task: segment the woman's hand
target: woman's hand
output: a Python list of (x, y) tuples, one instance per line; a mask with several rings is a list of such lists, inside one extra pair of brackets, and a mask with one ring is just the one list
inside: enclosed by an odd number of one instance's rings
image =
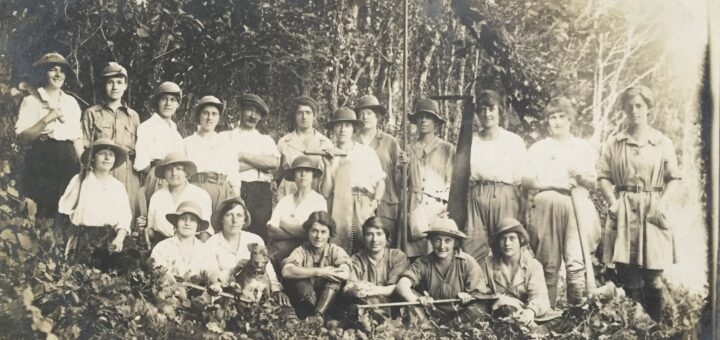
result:
[(46, 116), (42, 119), (45, 124), (48, 124), (56, 120), (57, 120), (61, 123), (65, 122), (64, 121), (64, 115), (62, 111), (58, 108), (51, 108)]
[(125, 233), (120, 234), (119, 232), (112, 241), (108, 249), (110, 253), (117, 253), (122, 252), (123, 248), (123, 245), (125, 237)]
[(433, 303), (434, 299), (430, 296), (429, 295), (427, 291), (425, 291), (423, 296), (419, 296), (417, 301), (423, 306), (427, 307)]
[(208, 291), (212, 294), (216, 294), (215, 295), (219, 294), (222, 290), (222, 285), (218, 282), (212, 284), (208, 287)]
[(467, 304), (473, 300), (474, 300), (474, 297), (468, 293), (464, 292), (458, 292), (457, 296), (461, 301), (462, 304)]
[(519, 311), (518, 311), (515, 316), (516, 320), (522, 324), (527, 326), (534, 322), (535, 314), (534, 310), (528, 309), (523, 309)]
[(284, 292), (280, 291), (277, 291), (273, 293), (273, 296), (278, 303), (283, 306), (290, 306), (290, 302), (289, 298)]
[(147, 226), (147, 217), (145, 216), (138, 216), (136, 219), (136, 225), (141, 228), (143, 228)]
[(647, 222), (651, 223), (662, 229), (668, 229), (666, 222), (666, 218), (660, 203), (660, 201), (655, 200), (650, 206), (647, 216)]

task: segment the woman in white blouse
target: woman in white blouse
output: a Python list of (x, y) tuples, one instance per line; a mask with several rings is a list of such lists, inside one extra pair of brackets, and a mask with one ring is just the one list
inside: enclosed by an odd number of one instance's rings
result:
[(291, 194), (282, 197), (278, 202), (267, 225), (270, 242), (269, 249), (269, 254), (273, 263), (277, 266), (296, 248), (306, 240), (307, 232), (301, 227), (313, 211), (327, 211), (327, 203), (324, 197), (312, 189), (313, 181), (323, 175), (319, 168), (316, 160), (304, 155), (295, 158), (290, 169), (285, 170), (285, 181), (294, 182), (296, 190)]
[(125, 238), (131, 231), (132, 214), (127, 193), (124, 185), (109, 172), (121, 165), (126, 161), (126, 154), (123, 148), (108, 139), (97, 139), (83, 155), (83, 159), (89, 158), (92, 171), (75, 175), (70, 182), (58, 203), (58, 209), (59, 213), (69, 216), (72, 227), (72, 233), (66, 248), (66, 254), (71, 262), (90, 265), (102, 269), (108, 269), (114, 253), (122, 252)]
[(155, 268), (164, 268), (168, 274), (180, 277), (188, 277), (196, 275), (215, 267), (209, 262), (210, 258), (203, 242), (195, 237), (196, 233), (208, 228), (210, 223), (202, 218), (203, 214), (201, 206), (196, 201), (184, 201), (178, 207), (175, 213), (166, 214), (166, 218), (175, 228), (175, 235), (160, 242), (152, 249), (151, 256)]
[(504, 101), (497, 92), (490, 90), (483, 90), (478, 97), (476, 117), (479, 121), (481, 128), (472, 138), (470, 165), (470, 182), (471, 187), (469, 191), (467, 229), (468, 239), (464, 244), (464, 250), (474, 256), (480, 261), (489, 251), (488, 240), (490, 235), (495, 234), (499, 221), (508, 217), (519, 219), (520, 209), (520, 196), (518, 187), (522, 180), (522, 170), (527, 160), (525, 142), (517, 135), (508, 131), (500, 125), (505, 113)]
[(37, 203), (39, 217), (54, 217), (58, 207), (58, 201), (70, 180), (79, 170), (78, 159), (83, 150), (80, 107), (75, 99), (62, 90), (66, 77), (74, 75), (67, 60), (59, 54), (52, 52), (44, 55), (33, 64), (33, 73), (30, 95), (23, 98), (15, 126), (15, 131), (21, 144), (31, 144), (25, 155), (23, 175), (20, 183), (23, 194)]
[[(346, 107), (341, 107), (334, 112), (332, 118), (327, 124), (327, 128), (332, 130), (335, 151), (344, 152), (348, 156), (334, 157), (323, 157), (326, 173), (323, 179), (322, 192), (330, 203), (331, 214), (336, 223), (337, 229), (337, 235), (332, 242), (344, 248), (347, 253), (351, 254), (360, 249), (362, 239), (361, 226), (369, 217), (374, 216), (379, 203), (385, 193), (385, 173), (382, 168), (379, 158), (373, 149), (369, 146), (353, 141), (353, 133), (362, 126), (362, 122), (357, 119), (354, 111)], [(331, 155), (334, 150), (325, 150)]]
[[(194, 134), (185, 138), (183, 142), (186, 157), (197, 165), (197, 172), (189, 178), (190, 182), (204, 189), (211, 197), (213, 210), (217, 209), (220, 203), (231, 197), (240, 196), (240, 183), (233, 180), (233, 176), (237, 171), (235, 158), (228, 145), (228, 141), (219, 135), (215, 130), (222, 116), (225, 106), (217, 97), (204, 95), (192, 109), (191, 120), (198, 124), (198, 129)], [(219, 229), (219, 225), (214, 227)]]

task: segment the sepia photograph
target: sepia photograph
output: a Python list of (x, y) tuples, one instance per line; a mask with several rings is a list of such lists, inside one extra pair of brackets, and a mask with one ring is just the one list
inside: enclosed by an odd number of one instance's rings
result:
[(718, 256), (720, 95), (720, 4), (709, 0), (0, 0), (0, 339), (720, 339)]

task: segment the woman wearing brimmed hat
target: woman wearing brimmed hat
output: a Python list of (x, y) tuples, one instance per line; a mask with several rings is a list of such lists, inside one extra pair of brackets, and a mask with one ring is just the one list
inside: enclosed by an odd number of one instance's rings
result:
[(197, 233), (209, 228), (209, 222), (201, 216), (205, 215), (200, 205), (194, 201), (183, 201), (177, 208), (175, 212), (166, 214), (164, 218), (176, 228), (174, 236), (161, 241), (152, 249), (151, 256), (155, 268), (161, 267), (167, 270), (168, 274), (181, 277), (186, 277), (198, 275), (202, 272), (214, 268), (209, 262), (210, 257), (204, 243), (194, 237)]
[[(142, 216), (138, 218), (138, 226), (147, 226), (153, 244), (174, 235), (175, 227), (165, 218), (166, 214), (175, 212), (180, 203), (191, 200), (196, 202), (202, 207), (203, 219), (208, 220), (212, 212), (212, 200), (205, 190), (188, 182), (188, 178), (195, 174), (197, 169), (194, 163), (186, 158), (182, 153), (169, 153), (154, 169), (154, 174), (157, 178), (165, 181), (167, 186), (155, 192), (150, 200), (147, 218)], [(200, 240), (206, 240), (213, 232), (212, 227), (199, 232)]]
[[(445, 324), (455, 319), (465, 322), (473, 321), (483, 314), (484, 307), (480, 304), (470, 302), (476, 298), (481, 298), (490, 292), (489, 283), (482, 268), (474, 258), (461, 250), (463, 240), (467, 238), (465, 234), (459, 230), (455, 222), (447, 217), (435, 217), (431, 220), (427, 235), (432, 245), (433, 253), (419, 257), (401, 277), (396, 286), (396, 291), (404, 300), (413, 302), (418, 300), (425, 305), (435, 299), (446, 299), (457, 298), (462, 301), (462, 306), (444, 305), (436, 305), (436, 309), (430, 310), (430, 316), (440, 324)], [(420, 318), (424, 318), (425, 314), (421, 308), (414, 309)], [(417, 292), (423, 292), (421, 296)]]
[(437, 131), (440, 126), (445, 123), (445, 118), (440, 114), (438, 102), (428, 99), (420, 99), (416, 104), (415, 112), (408, 117), (411, 123), (415, 124), (418, 137), (408, 148), (409, 165), (408, 170), (409, 212), (409, 227), (400, 230), (399, 247), (411, 258), (428, 254), (430, 249), (425, 232), (429, 227), (429, 223), (432, 218), (446, 211), (452, 172), (455, 149), (452, 144), (437, 137)]
[(273, 138), (269, 135), (260, 133), (257, 129), (258, 123), (269, 115), (269, 107), (260, 96), (244, 92), (240, 97), (240, 122), (234, 129), (222, 132), (221, 135), (228, 140), (234, 158), (236, 172), (233, 176), (241, 185), (241, 197), (245, 202), (252, 217), (252, 223), (249, 230), (265, 238), (266, 234), (266, 224), (272, 213), (273, 192), (271, 186), (273, 179), (273, 171), (277, 169), (280, 163), (280, 154)]
[(626, 128), (608, 140), (605, 144), (597, 165), (600, 188), (610, 207), (603, 254), (607, 263), (614, 263), (622, 286), (630, 297), (642, 303), (652, 318), (661, 321), (664, 303), (662, 273), (670, 265), (676, 263), (677, 257), (673, 227), (666, 219), (665, 213), (671, 211), (674, 190), (679, 184), (681, 174), (672, 140), (648, 124), (649, 115), (654, 103), (652, 91), (648, 87), (636, 85), (628, 88), (621, 96), (621, 105), (626, 117)]
[[(356, 119), (355, 111), (346, 107), (341, 107), (334, 112), (332, 118), (327, 124), (327, 128), (333, 132), (334, 149), (348, 154), (344, 157), (323, 157), (326, 171), (322, 188), (323, 193), (330, 203), (331, 214), (338, 227), (338, 234), (334, 242), (344, 248), (348, 253), (352, 254), (360, 248), (361, 238), (360, 228), (366, 219), (374, 215), (385, 190), (385, 173), (377, 155), (371, 147), (353, 141), (353, 133), (362, 127), (362, 122)], [(331, 155), (333, 150), (327, 150)]]
[[(247, 246), (254, 243), (264, 247), (265, 243), (259, 235), (244, 230), (251, 224), (251, 217), (243, 199), (236, 197), (222, 202), (219, 207), (212, 215), (212, 223), (221, 227), (221, 231), (214, 235), (205, 243), (211, 265), (211, 277), (217, 277), (223, 286), (227, 286), (234, 282), (235, 275), (242, 270), (242, 266), (252, 257)], [(275, 270), (271, 262), (268, 262), (265, 269), (271, 284), (271, 290), (275, 299), (282, 305), (289, 305), (288, 297), (282, 291), (283, 287), (279, 281)]]
[(52, 217), (56, 214), (58, 201), (69, 181), (79, 170), (78, 159), (82, 152), (82, 131), (80, 123), (81, 110), (76, 100), (62, 90), (67, 76), (74, 76), (66, 59), (58, 53), (53, 52), (44, 55), (33, 64), (35, 75), (30, 90), (31, 94), (23, 98), (15, 125), (15, 130), (19, 142), (30, 146), (25, 155), (23, 175), (21, 179), (21, 192), (37, 203), (39, 217)]
[(225, 138), (219, 135), (215, 130), (223, 114), (225, 103), (213, 96), (203, 96), (192, 109), (191, 119), (198, 127), (197, 131), (183, 140), (185, 154), (197, 167), (197, 172), (189, 178), (190, 182), (206, 190), (211, 197), (213, 211), (218, 207), (220, 203), (231, 197), (240, 196), (240, 183), (236, 179), (236, 160)]
[(329, 243), (330, 239), (336, 235), (336, 227), (332, 218), (327, 212), (319, 211), (312, 213), (303, 224), (303, 228), (306, 232), (306, 243), (296, 248), (282, 263), (282, 275), (288, 284), (293, 304), (299, 317), (305, 317), (312, 314), (325, 315), (340, 289), (343, 283), (349, 276), (351, 261), (347, 253), (339, 246)]
[(108, 62), (102, 69), (100, 73), (99, 90), (103, 93), (103, 97), (99, 103), (85, 110), (82, 116), (82, 124), (85, 148), (89, 148), (93, 141), (99, 138), (111, 139), (117, 144), (127, 150), (128, 158), (121, 166), (111, 172), (123, 184), (128, 192), (133, 215), (137, 216), (138, 201), (137, 197), (140, 193), (140, 178), (133, 168), (134, 163), (137, 131), (140, 121), (138, 113), (127, 105), (123, 100), (123, 96), (128, 86), (128, 72), (123, 66), (115, 62)]
[[(313, 126), (317, 117), (320, 113), (319, 105), (313, 98), (303, 96), (294, 99), (293, 108), (289, 114), (292, 128), (291, 132), (279, 139), (277, 146), (281, 156), (279, 174), (283, 178), (278, 187), (278, 191), (277, 195), (281, 198), (288, 194), (292, 194), (296, 189), (294, 182), (290, 181), (284, 179), (284, 173), (290, 170), (293, 160), (308, 150), (324, 150), (332, 147), (332, 141)], [(320, 186), (322, 181), (320, 176), (313, 183), (313, 190), (320, 192)], [(319, 156), (310, 156), (318, 161), (321, 169), (323, 165)]]
[(499, 295), (499, 299), (493, 304), (493, 312), (503, 317), (514, 315), (520, 324), (531, 325), (538, 318), (544, 317), (551, 309), (543, 273), (543, 266), (528, 252), (521, 249), (528, 243), (528, 235), (521, 223), (513, 218), (505, 218), (499, 222), (498, 226), (490, 241), (492, 249), (492, 255), (487, 260), (488, 275), (492, 281), (491, 285), (494, 293)]
[(160, 84), (155, 90), (149, 101), (151, 109), (155, 111), (149, 119), (140, 124), (137, 130), (136, 156), (134, 165), (135, 170), (145, 175), (144, 187), (145, 191), (145, 202), (149, 202), (154, 192), (164, 185), (155, 175), (154, 167), (170, 153), (183, 151), (182, 137), (177, 130), (177, 125), (172, 119), (180, 105), (182, 98), (182, 91), (176, 83), (167, 81)]
[(324, 197), (311, 188), (313, 181), (323, 175), (318, 165), (318, 160), (302, 155), (295, 158), (291, 168), (285, 171), (285, 180), (295, 183), (296, 189), (294, 193), (285, 196), (280, 199), (275, 207), (268, 223), (269, 253), (271, 259), (276, 266), (296, 248), (302, 244), (307, 238), (307, 234), (302, 225), (311, 213), (317, 211), (327, 211), (327, 203)]
[(470, 190), (468, 190), (468, 217), (466, 223), (468, 238), (465, 250), (480, 260), (487, 254), (489, 236), (493, 233), (499, 221), (506, 217), (519, 218), (521, 198), (519, 189), (527, 162), (526, 147), (521, 137), (503, 128), (502, 123), (505, 118), (506, 110), (502, 96), (497, 92), (490, 90), (484, 90), (478, 95), (476, 118), (480, 124), (481, 128), (472, 138), (470, 161)]
[(355, 133), (355, 140), (374, 149), (386, 174), (385, 181), (385, 193), (378, 206), (376, 214), (390, 230), (391, 243), (395, 246), (397, 238), (397, 221), (398, 213), (400, 184), (402, 180), (400, 164), (401, 150), (399, 143), (393, 136), (385, 132), (380, 128), (387, 118), (387, 109), (381, 105), (376, 97), (372, 95), (365, 95), (358, 99), (355, 110), (359, 119), (364, 125)]
[(121, 252), (125, 238), (131, 232), (132, 214), (127, 193), (121, 182), (112, 176), (110, 171), (122, 165), (126, 158), (125, 150), (108, 139), (100, 139), (95, 141), (90, 148), (83, 155), (82, 159), (89, 159), (92, 170), (84, 174), (78, 174), (73, 177), (59, 201), (58, 208), (58, 213), (68, 215), (73, 226), (73, 240), (67, 247), (72, 262), (86, 264), (105, 269), (109, 266), (110, 253)]
[[(571, 127), (577, 114), (574, 107), (567, 97), (557, 97), (550, 100), (543, 113), (549, 129), (550, 137), (539, 141), (531, 146), (528, 153), (527, 176), (522, 182), (526, 188), (539, 191), (534, 198), (530, 214), (528, 229), (530, 237), (529, 242), (537, 258), (544, 268), (546, 284), (550, 299), (551, 306), (555, 306), (557, 294), (557, 284), (561, 265), (564, 261), (567, 279), (567, 301), (574, 306), (582, 301), (585, 291), (594, 289), (594, 280), (586, 287), (586, 270), (591, 272), (589, 277), (593, 277), (590, 256), (598, 246), (601, 234), (600, 221), (595, 206), (589, 196), (588, 190), (593, 190), (596, 184), (596, 176), (595, 165), (597, 153), (588, 141), (572, 136)], [(582, 235), (579, 234), (578, 218), (582, 229)], [(585, 267), (583, 250), (588, 262)], [(571, 189), (576, 193), (571, 198)]]

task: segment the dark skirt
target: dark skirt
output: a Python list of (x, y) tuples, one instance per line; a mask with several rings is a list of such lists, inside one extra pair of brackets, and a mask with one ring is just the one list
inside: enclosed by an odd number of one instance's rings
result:
[(59, 200), (72, 177), (79, 172), (79, 161), (72, 141), (59, 141), (52, 139), (38, 139), (32, 143), (25, 156), (24, 171), (21, 178), (21, 191), (38, 205), (38, 217), (48, 218), (56, 216)]
[(248, 210), (251, 216), (251, 223), (247, 230), (260, 236), (268, 244), (267, 229), (267, 225), (272, 213), (272, 199), (273, 195), (270, 183), (257, 181), (253, 182), (243, 182), (241, 184), (241, 197), (245, 203)]

